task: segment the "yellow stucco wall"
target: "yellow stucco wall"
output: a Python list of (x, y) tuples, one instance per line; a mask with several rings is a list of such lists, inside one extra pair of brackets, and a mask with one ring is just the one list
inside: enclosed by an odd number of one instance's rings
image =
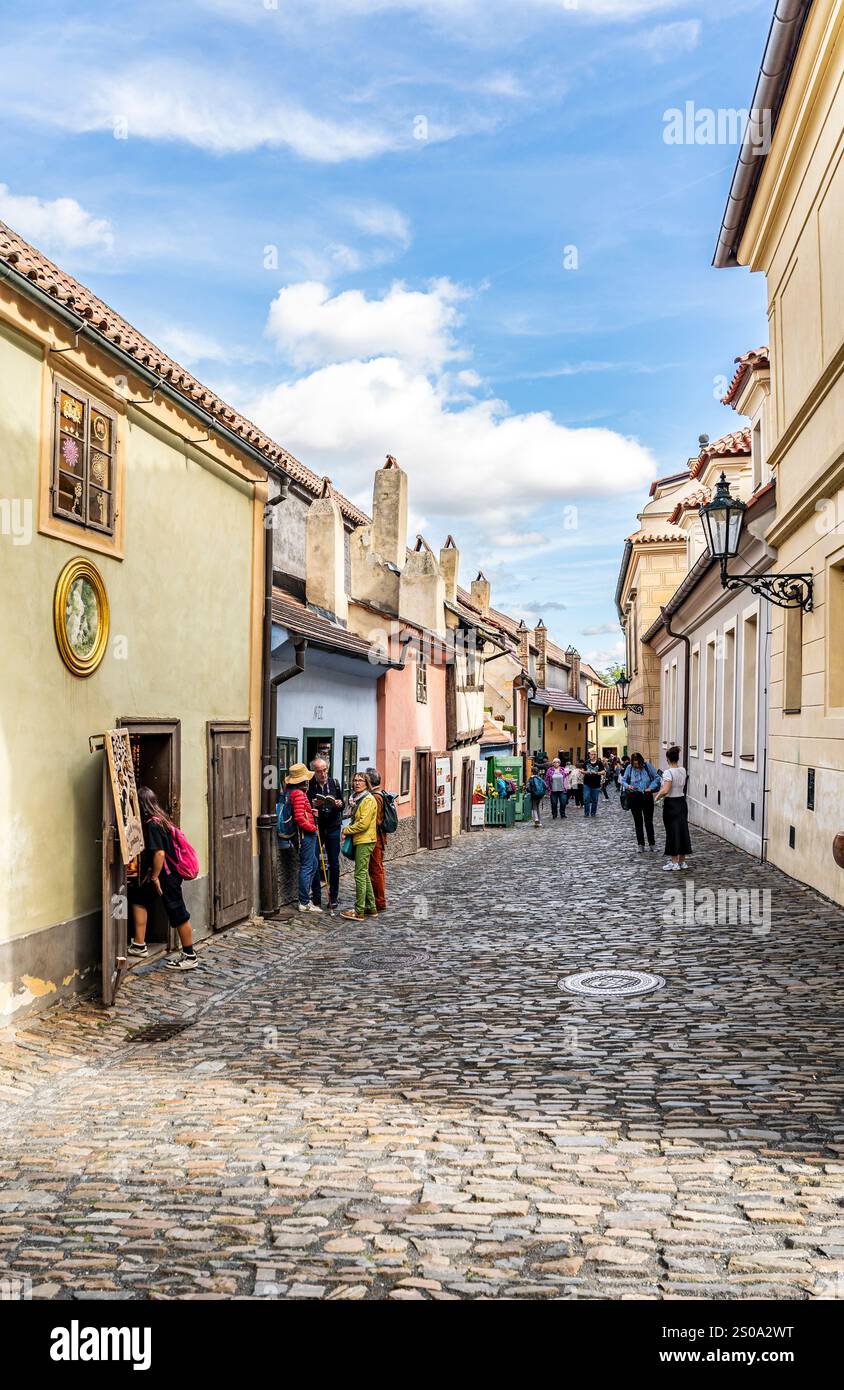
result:
[[(42, 347), (0, 321), (0, 425), (4, 497), (32, 501), (33, 533), (29, 544), (15, 544), (9, 535), (0, 535), (0, 573), (8, 623), (0, 686), (0, 803), (3, 807), (0, 864), (0, 942), (100, 909), (101, 753), (89, 753), (88, 737), (114, 725), (119, 716), (157, 716), (181, 719), (182, 826), (199, 853), (202, 875), (208, 870), (206, 720), (249, 720), (255, 712), (255, 487), (179, 441), (177, 437), (129, 408), (120, 424), (125, 472), (122, 561), (37, 533), (37, 487), (44, 421), (43, 401), (50, 374)], [(52, 610), (54, 587), (62, 567), (75, 555), (89, 555), (105, 580), (111, 608), (110, 646), (99, 669), (87, 679), (75, 678), (62, 664), (54, 638)], [(253, 725), (253, 763), (259, 732)], [(72, 371), (67, 358), (50, 359)]]
[[(804, 616), (802, 632), (802, 689), (799, 714), (784, 712), (784, 615), (775, 607), (772, 623), (769, 743), (768, 853), (771, 860), (789, 873), (844, 904), (844, 874), (831, 857), (833, 835), (844, 831), (844, 709), (830, 701), (829, 670), (844, 652), (844, 629), (829, 602), (830, 564), (844, 561), (844, 11), (832, 0), (819, 0), (811, 9), (740, 251), (739, 260), (766, 275), (769, 306), (772, 402), (768, 460), (776, 479), (777, 510), (766, 537), (777, 550), (776, 570), (814, 572), (814, 611)], [(808, 768), (815, 768), (815, 809), (807, 807)], [(796, 834), (793, 849), (788, 842), (791, 826)]]

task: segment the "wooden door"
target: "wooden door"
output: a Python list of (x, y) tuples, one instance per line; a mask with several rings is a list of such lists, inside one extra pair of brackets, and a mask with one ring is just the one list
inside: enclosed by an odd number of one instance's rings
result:
[(209, 748), (209, 836), (211, 851), (210, 880), (210, 916), (213, 929), (220, 930), (249, 916), (252, 904), (252, 828), (250, 746), (249, 725), (210, 724), (208, 728)]
[(432, 830), (431, 812), (433, 792), (433, 772), (431, 754), (429, 750), (417, 750), (416, 761), (416, 808), (418, 843), (419, 847), (428, 849), (432, 848), (431, 838)]
[(461, 830), (465, 832), (471, 829), (472, 801), (474, 778), (474, 764), (472, 758), (464, 757), (462, 761), (461, 804)]
[(128, 898), (126, 869), (124, 865), (120, 846), (116, 810), (107, 758), (103, 752), (102, 798), (102, 1001), (107, 1006), (111, 1006), (127, 967)]
[[(452, 838), (452, 802), (453, 792), (451, 755), (446, 752), (439, 752), (431, 759), (433, 782), (431, 790), (431, 825), (430, 848), (435, 849), (450, 846)], [(448, 763), (448, 780), (445, 784), (437, 778), (437, 766), (439, 762), (443, 766)], [(441, 812), (437, 810), (438, 804), (443, 804), (444, 808)], [(444, 784), (448, 794), (442, 799)], [(438, 792), (441, 799), (438, 803)]]

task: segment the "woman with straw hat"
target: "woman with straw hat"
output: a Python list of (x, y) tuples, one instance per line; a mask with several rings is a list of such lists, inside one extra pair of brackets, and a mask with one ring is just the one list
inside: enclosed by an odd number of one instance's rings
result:
[(313, 880), (317, 870), (317, 831), (313, 812), (306, 790), (311, 778), (311, 771), (303, 763), (293, 763), (284, 780), (289, 790), (291, 810), (299, 832), (300, 846), (298, 889), (299, 912), (322, 914), (322, 909), (310, 901)]
[(354, 845), (355, 906), (353, 910), (342, 913), (342, 917), (352, 920), (363, 920), (365, 916), (378, 916), (373, 888), (369, 873), (369, 864), (375, 846), (377, 834), (377, 805), (368, 776), (361, 772), (354, 774), (350, 802), (352, 818), (346, 830)]

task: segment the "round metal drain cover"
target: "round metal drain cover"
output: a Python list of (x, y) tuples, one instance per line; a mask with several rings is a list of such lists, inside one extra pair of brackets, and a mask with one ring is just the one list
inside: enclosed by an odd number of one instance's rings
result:
[(405, 968), (425, 961), (430, 953), (423, 951), (383, 950), (379, 951), (359, 951), (350, 957), (349, 964), (353, 969), (366, 970), (385, 970), (389, 971)]
[(581, 972), (566, 978), (560, 982), (560, 987), (576, 994), (597, 998), (608, 999), (644, 994), (664, 987), (665, 979), (661, 976), (641, 971), (608, 969)]

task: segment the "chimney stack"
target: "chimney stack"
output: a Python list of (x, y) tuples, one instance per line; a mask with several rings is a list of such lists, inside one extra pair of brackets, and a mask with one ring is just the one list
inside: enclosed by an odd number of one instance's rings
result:
[(306, 595), (308, 603), (346, 623), (348, 616), (348, 603), (345, 588), (345, 543), (343, 519), (329, 479), (324, 477), (319, 498), (313, 501), (307, 513), (306, 526)]
[(417, 539), (415, 548), (407, 558), (400, 580), (399, 613), (401, 618), (437, 634), (445, 634), (445, 584), (439, 563), (431, 549), (420, 534)]
[(385, 465), (375, 473), (373, 503), (372, 550), (380, 559), (394, 566), (399, 570), (403, 569), (406, 560), (408, 501), (407, 475), (400, 468), (392, 455), (387, 455)]
[(488, 618), (490, 606), (490, 583), (480, 570), (478, 575), (471, 583), (471, 595), (473, 603), (478, 609), (484, 618)]
[(569, 661), (569, 694), (574, 698), (580, 699), (580, 668), (581, 660), (579, 652), (571, 645), (566, 651), (566, 655)]
[(529, 631), (523, 619), (521, 619), (518, 626), (517, 633), (517, 645), (519, 661), (525, 670), (529, 672)]
[(537, 649), (536, 660), (536, 679), (538, 687), (542, 689), (547, 688), (547, 630), (541, 617), (534, 630), (534, 643)]
[(456, 603), (457, 599), (458, 574), (459, 566), (459, 551), (452, 536), (449, 534), (440, 552), (439, 562), (445, 585), (445, 599), (451, 603)]

